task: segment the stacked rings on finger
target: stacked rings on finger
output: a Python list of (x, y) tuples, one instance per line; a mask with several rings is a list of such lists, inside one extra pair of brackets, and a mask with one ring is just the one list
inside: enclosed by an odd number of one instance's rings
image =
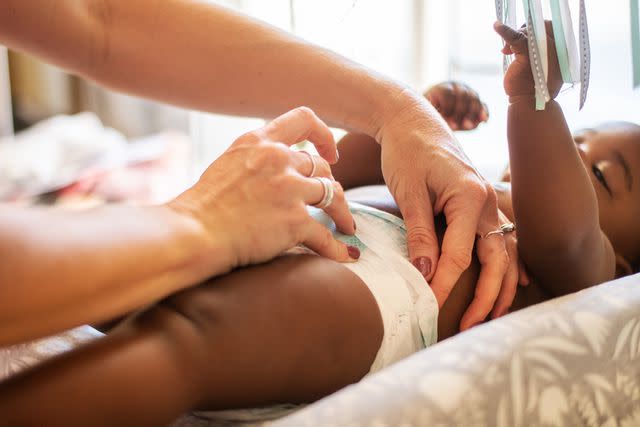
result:
[(313, 177), (315, 172), (316, 172), (317, 166), (317, 164), (314, 156), (310, 153), (306, 151), (302, 150), (299, 152), (306, 154), (309, 158), (310, 159), (312, 168), (310, 173), (306, 176), (309, 177)]
[(512, 223), (505, 223), (500, 226), (499, 229), (494, 230), (490, 231), (483, 236), (481, 237), (483, 238), (487, 238), (493, 235), (504, 235), (511, 232), (515, 231), (515, 225)]
[(313, 177), (317, 180), (322, 184), (323, 188), (323, 195), (322, 199), (318, 203), (312, 206), (320, 209), (324, 209), (331, 205), (333, 199), (334, 193), (334, 189), (332, 180), (324, 177)]

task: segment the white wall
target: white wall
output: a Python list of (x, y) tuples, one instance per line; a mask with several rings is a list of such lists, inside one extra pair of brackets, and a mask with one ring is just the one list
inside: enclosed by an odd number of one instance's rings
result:
[[(494, 1), (485, 0), (273, 0), (210, 0), (235, 7), (285, 29), (290, 29), (307, 40), (335, 50), (344, 55), (419, 89), (446, 79), (462, 80), (472, 86), (489, 106), (491, 116), (489, 122), (473, 132), (458, 133), (458, 138), (476, 166), (490, 179), (496, 179), (508, 160), (506, 137), (506, 114), (507, 100), (503, 90), (501, 44), (492, 27), (495, 17)], [(640, 123), (640, 90), (633, 91), (631, 85), (631, 62), (628, 0), (587, 0), (592, 55), (591, 82), (588, 99), (582, 111), (577, 108), (579, 88), (565, 90), (558, 99), (564, 109), (570, 127), (577, 128), (592, 125), (605, 120), (628, 120)], [(219, 116), (213, 119), (198, 115), (192, 121), (197, 135), (198, 163), (203, 166), (224, 150), (234, 137), (260, 123), (255, 121), (231, 120)], [(578, 15), (578, 0), (569, 0), (575, 21)], [(518, 7), (522, 16), (522, 3), (518, 1)]]

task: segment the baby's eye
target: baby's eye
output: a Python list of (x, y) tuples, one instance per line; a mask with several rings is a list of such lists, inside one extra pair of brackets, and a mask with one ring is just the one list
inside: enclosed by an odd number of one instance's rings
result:
[(592, 165), (592, 170), (596, 178), (600, 182), (610, 195), (612, 195), (612, 192), (610, 188), (604, 175), (601, 170), (597, 165)]

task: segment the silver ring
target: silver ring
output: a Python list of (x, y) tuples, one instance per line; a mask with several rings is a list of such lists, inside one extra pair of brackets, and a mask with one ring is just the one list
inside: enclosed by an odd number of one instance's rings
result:
[(309, 177), (313, 177), (315, 172), (316, 172), (317, 166), (317, 164), (314, 156), (310, 153), (306, 151), (302, 150), (299, 152), (306, 154), (309, 158), (311, 161), (312, 168), (310, 174), (306, 176)]
[(317, 180), (322, 184), (323, 188), (323, 198), (317, 203), (312, 206), (320, 209), (324, 209), (331, 205), (333, 199), (334, 193), (334, 189), (332, 180), (324, 177), (313, 177)]
[(514, 232), (516, 228), (514, 224), (512, 223), (504, 223), (498, 228), (500, 229), (493, 230), (487, 233), (483, 236), (480, 237), (485, 238), (487, 238), (493, 235), (504, 235), (511, 232)]

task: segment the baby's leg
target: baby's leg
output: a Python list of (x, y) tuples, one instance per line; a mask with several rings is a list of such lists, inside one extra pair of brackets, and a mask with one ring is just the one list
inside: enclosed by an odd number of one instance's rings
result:
[(105, 338), (37, 367), (0, 384), (0, 425), (43, 425), (88, 426), (163, 425), (189, 409), (221, 409), (284, 402), (304, 402), (311, 401), (358, 380), (367, 373), (379, 347), (383, 334), (381, 318), (373, 297), (360, 279), (342, 265), (319, 257), (307, 256), (288, 256), (263, 265), (240, 270), (174, 296), (123, 323)]

